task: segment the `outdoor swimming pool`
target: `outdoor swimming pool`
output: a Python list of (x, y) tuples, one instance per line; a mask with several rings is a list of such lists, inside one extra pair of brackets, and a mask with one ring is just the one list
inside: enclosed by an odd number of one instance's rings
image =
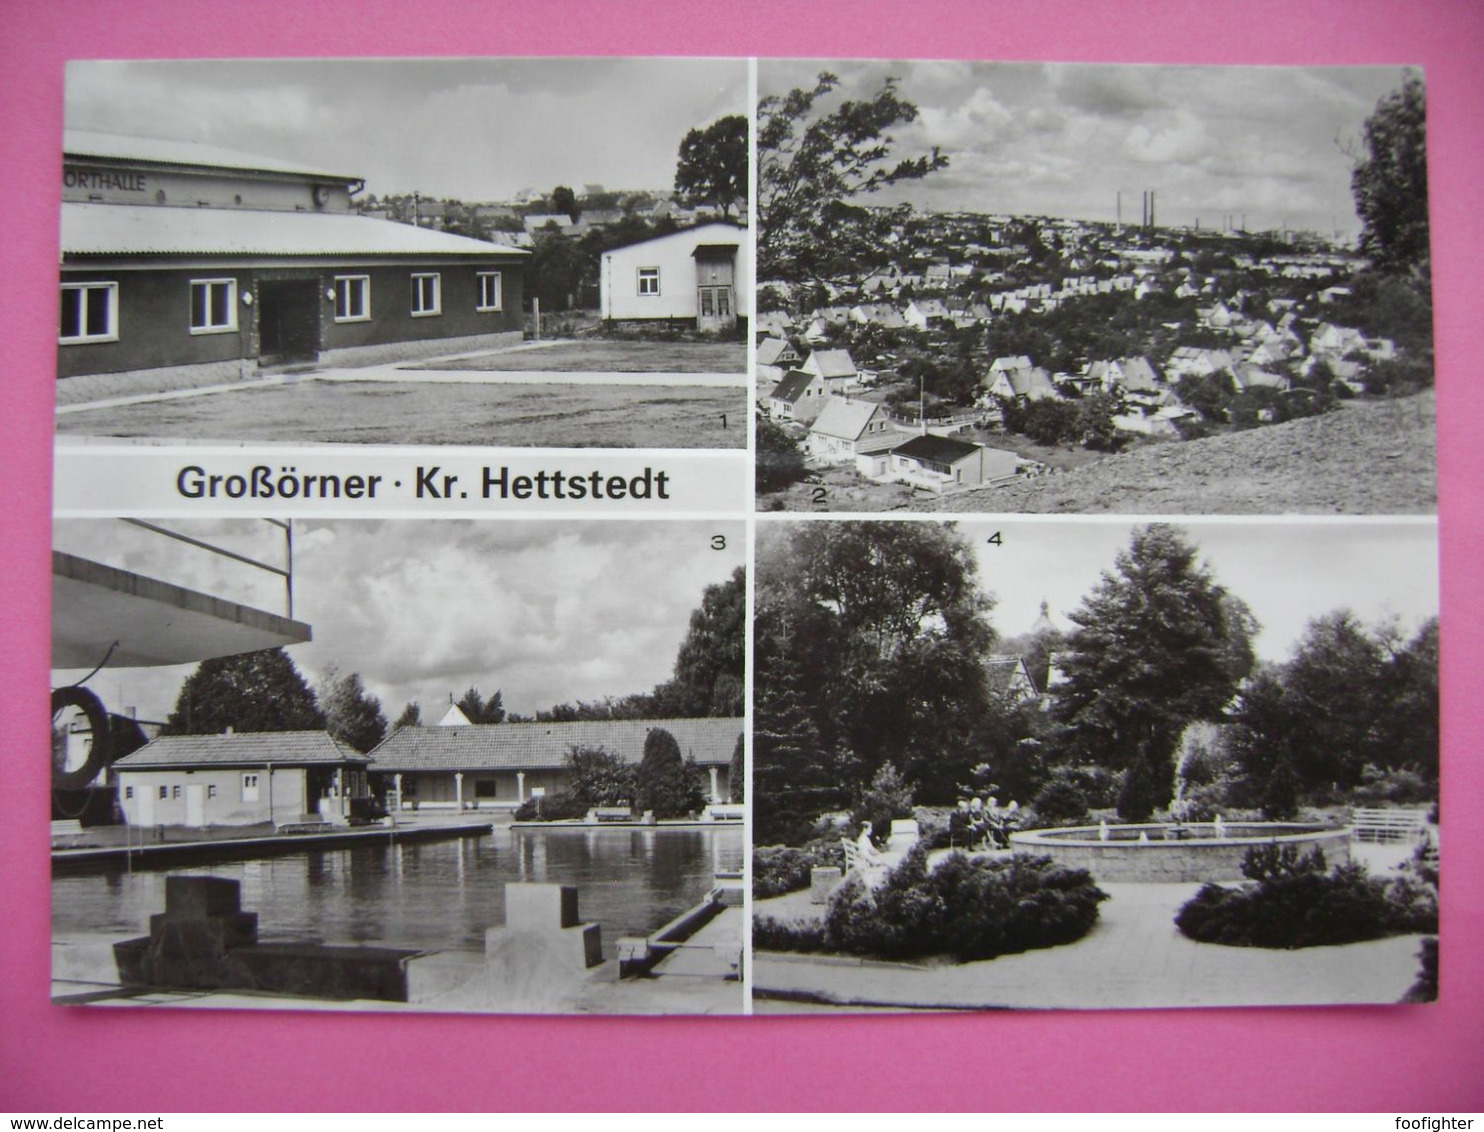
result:
[(261, 939), (318, 939), (328, 942), (393, 944), (426, 948), (483, 949), (484, 929), (504, 922), (504, 884), (513, 880), (577, 885), (582, 919), (601, 924), (605, 940), (649, 933), (697, 902), (711, 887), (717, 870), (741, 870), (745, 846), (743, 829), (714, 829), (497, 829), (492, 835), (446, 841), (368, 846), (165, 870), (58, 876), (52, 882), (53, 934), (96, 933), (124, 936), (144, 934), (150, 915), (163, 910), (165, 878), (169, 873), (222, 876), (242, 881), (242, 908), (258, 913)]

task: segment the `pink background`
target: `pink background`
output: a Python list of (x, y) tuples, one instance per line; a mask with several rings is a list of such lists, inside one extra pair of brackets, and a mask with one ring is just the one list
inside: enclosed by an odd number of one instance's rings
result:
[[(3, 562), (4, 634), (0, 638), (0, 705), (8, 725), (0, 925), (0, 1110), (87, 1111), (612, 1108), (1369, 1109), (1484, 1109), (1484, 763), (1476, 746), (1484, 725), (1484, 637), (1478, 633), (1484, 469), (1480, 250), (1484, 176), (1484, 10), (1473, 0), (1204, 3), (1155, 2), (757, 2), (707, 8), (668, 0), (626, 4), (302, 0), (271, 5), (142, 0), (132, 3), (2, 0), (0, 114), (5, 240), (0, 286), (6, 473), (0, 496), (7, 547)], [(647, 54), (651, 53), (1291, 64), (1424, 64), (1429, 88), (1441, 469), (1446, 859), (1441, 1003), (1425, 1007), (680, 1020), (356, 1016), (60, 1009), (49, 1005), (46, 732), (51, 425), (63, 60), (81, 58), (333, 55)]]

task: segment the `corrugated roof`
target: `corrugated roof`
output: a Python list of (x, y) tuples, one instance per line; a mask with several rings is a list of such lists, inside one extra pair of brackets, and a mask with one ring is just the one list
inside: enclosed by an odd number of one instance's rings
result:
[(294, 174), (348, 184), (362, 180), (359, 176), (338, 174), (297, 163), (247, 153), (213, 145), (79, 130), (65, 130), (63, 141), (64, 157), (94, 157), (120, 161), (144, 162), (200, 168), (242, 170)]
[(406, 727), (398, 729), (371, 752), (371, 770), (381, 772), (558, 769), (565, 766), (570, 747), (599, 748), (635, 764), (641, 761), (646, 737), (651, 729), (662, 728), (675, 737), (683, 755), (702, 765), (728, 765), (742, 728), (741, 718), (701, 718), (697, 719), (516, 723), (438, 727)]
[(349, 214), (129, 205), (69, 202), (62, 205), (61, 247), (64, 255), (152, 255), (167, 254), (285, 256), (449, 255), (468, 256), (502, 254), (526, 256), (524, 251), (448, 233)]
[(213, 766), (302, 765), (337, 765), (349, 762), (367, 762), (369, 758), (336, 741), (326, 731), (283, 731), (196, 735), (162, 736), (113, 764), (115, 768), (127, 770)]

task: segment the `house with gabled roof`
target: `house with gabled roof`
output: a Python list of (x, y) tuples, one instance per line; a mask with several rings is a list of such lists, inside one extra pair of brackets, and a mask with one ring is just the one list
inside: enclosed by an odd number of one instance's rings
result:
[(927, 434), (908, 439), (896, 445), (890, 456), (890, 476), (898, 482), (942, 494), (977, 486), (998, 479), (1015, 475), (1021, 463), (1018, 454), (951, 437)]
[(573, 749), (600, 749), (633, 765), (641, 763), (646, 739), (652, 730), (662, 729), (674, 736), (683, 757), (694, 762), (704, 775), (703, 785), (711, 802), (724, 802), (730, 798), (729, 767), (742, 727), (741, 718), (711, 718), (512, 723), (398, 728), (370, 753), (370, 769), (393, 809), (514, 810), (527, 800), (563, 792), (569, 785), (568, 756)]
[(843, 394), (849, 392), (859, 385), (858, 370), (848, 350), (844, 349), (812, 350), (808, 357), (799, 368), (805, 372), (819, 376), (832, 394)]
[(1035, 366), (1028, 368), (1020, 368), (1005, 370), (996, 374), (991, 370), (992, 378), (987, 389), (988, 396), (1014, 400), (1037, 401), (1047, 399), (1061, 399), (1061, 394), (1057, 391), (1048, 371), (1042, 367)]
[(992, 696), (1000, 702), (1011, 706), (1038, 699), (1039, 695), (1022, 657), (1015, 654), (994, 654), (987, 658), (984, 666), (986, 683)]
[(601, 256), (599, 281), (601, 316), (605, 322), (686, 322), (703, 331), (724, 332), (750, 316), (753, 292), (751, 246), (746, 229), (729, 221), (704, 222), (605, 251)]
[(860, 325), (873, 325), (888, 329), (900, 329), (907, 325), (899, 311), (889, 303), (863, 303), (851, 308), (851, 321)]
[(818, 375), (800, 370), (790, 370), (765, 398), (765, 409), (774, 420), (784, 420), (808, 423), (817, 418), (831, 394), (823, 378)]
[(144, 826), (177, 825), (195, 827), (266, 824), (282, 825), (324, 821), (342, 824), (369, 811), (371, 797), (367, 777), (369, 759), (321, 730), (161, 736), (114, 763), (121, 811), (127, 824)]
[(931, 298), (916, 298), (909, 302), (902, 315), (904, 321), (907, 325), (920, 330), (926, 330), (951, 318), (945, 304), (941, 299)]
[(901, 436), (890, 423), (884, 407), (876, 402), (837, 396), (828, 399), (823, 409), (810, 428), (806, 441), (806, 453), (811, 459), (824, 464), (842, 464), (854, 462), (857, 456), (895, 447)]
[(799, 353), (786, 338), (767, 336), (757, 343), (755, 356), (757, 365), (781, 367), (797, 365), (802, 359)]

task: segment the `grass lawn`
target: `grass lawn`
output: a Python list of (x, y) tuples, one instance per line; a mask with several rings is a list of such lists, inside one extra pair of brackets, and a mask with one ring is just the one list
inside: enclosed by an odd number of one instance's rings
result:
[(518, 349), (450, 362), (409, 368), (495, 372), (525, 371), (550, 372), (696, 373), (745, 373), (747, 368), (745, 344), (741, 342), (677, 342), (598, 339), (568, 341), (532, 349)]
[(324, 382), (308, 381), (297, 384), (223, 392), (156, 403), (112, 407), (66, 414), (58, 419), (59, 432), (96, 436), (186, 438), (204, 440), (566, 447), (745, 448), (747, 437), (747, 390), (652, 386), (505, 385)]

